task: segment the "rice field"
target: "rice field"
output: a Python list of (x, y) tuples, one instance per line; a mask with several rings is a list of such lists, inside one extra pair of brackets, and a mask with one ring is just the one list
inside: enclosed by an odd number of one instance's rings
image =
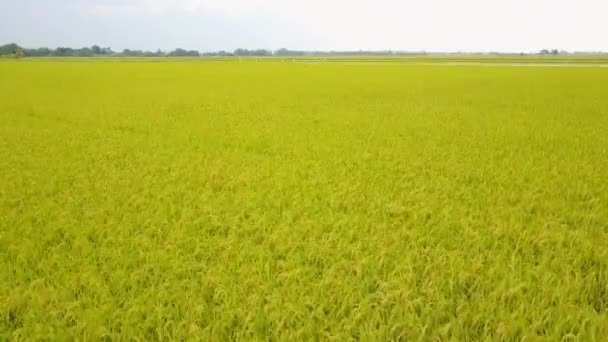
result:
[(0, 340), (167, 341), (171, 340), (346, 341), (465, 341), (604, 340), (608, 332), (608, 68), (331, 62), (239, 61), (149, 61), (119, 60), (38, 60), (0, 61)]

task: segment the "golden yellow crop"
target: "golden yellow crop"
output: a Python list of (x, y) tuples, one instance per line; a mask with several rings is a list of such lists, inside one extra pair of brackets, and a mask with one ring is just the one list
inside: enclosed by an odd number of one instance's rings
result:
[(424, 65), (392, 63), (244, 61), (116, 61), (56, 60), (0, 61), (0, 340), (270, 340), (281, 341), (304, 340), (529, 340), (538, 335), (553, 340), (603, 340), (608, 331), (608, 68), (586, 67)]

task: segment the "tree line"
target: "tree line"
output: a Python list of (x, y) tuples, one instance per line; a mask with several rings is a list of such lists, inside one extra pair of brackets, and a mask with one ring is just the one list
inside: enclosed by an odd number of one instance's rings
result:
[(291, 50), (283, 48), (274, 51), (265, 49), (249, 49), (239, 48), (233, 51), (200, 52), (195, 50), (188, 50), (180, 48), (168, 52), (160, 50), (154, 51), (137, 50), (125, 49), (121, 51), (115, 51), (108, 47), (102, 47), (95, 45), (88, 47), (78, 48), (60, 47), (53, 49), (46, 48), (46, 47), (33, 49), (23, 48), (14, 43), (0, 46), (0, 56), (25, 57), (102, 57), (106, 56), (125, 57), (197, 57), (201, 56), (208, 57), (256, 57), (279, 56), (323, 56), (372, 55), (383, 56), (387, 55), (424, 54), (424, 52), (397, 52), (388, 50), (384, 51), (309, 51)]
[(196, 57), (200, 56), (200, 52), (193, 50), (188, 50), (179, 48), (172, 51), (167, 52), (159, 50), (155, 51), (134, 50), (128, 49), (118, 52), (109, 47), (102, 47), (95, 45), (88, 47), (79, 48), (59, 47), (54, 49), (50, 49), (45, 47), (32, 49), (23, 48), (14, 43), (0, 46), (0, 56), (27, 57), (102, 57), (106, 56), (127, 57), (165, 57), (169, 56)]
[[(257, 49), (252, 50), (240, 48), (230, 52), (228, 51), (206, 52), (202, 53), (198, 51), (179, 48), (171, 51), (165, 51), (159, 50), (155, 51), (137, 50), (125, 49), (121, 51), (115, 51), (108, 47), (102, 47), (95, 45), (88, 47), (79, 48), (59, 47), (52, 49), (44, 47), (34, 49), (21, 47), (15, 43), (0, 45), (0, 57), (18, 58), (27, 57), (202, 57), (240, 57), (295, 56), (384, 56), (393, 55), (397, 56), (410, 55), (428, 55), (424, 51), (418, 52), (396, 51), (389, 50), (377, 51), (355, 50), (357, 51), (313, 51), (291, 50), (283, 48), (277, 50)], [(550, 50), (544, 49), (535, 54), (544, 55), (555, 55), (568, 53), (566, 51)]]

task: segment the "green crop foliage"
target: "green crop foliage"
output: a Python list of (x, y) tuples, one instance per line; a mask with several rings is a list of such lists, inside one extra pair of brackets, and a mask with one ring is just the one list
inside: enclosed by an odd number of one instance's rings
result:
[(206, 340), (467, 341), (602, 340), (608, 336), (608, 67), (581, 67), (424, 65), (383, 63), (253, 61), (51, 60), (0, 61), (0, 340)]

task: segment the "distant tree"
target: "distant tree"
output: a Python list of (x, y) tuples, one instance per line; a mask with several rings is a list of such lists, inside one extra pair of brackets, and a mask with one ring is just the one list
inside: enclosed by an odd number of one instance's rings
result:
[(268, 50), (263, 49), (251, 50), (239, 48), (234, 51), (233, 55), (236, 56), (271, 56), (272, 52)]
[(252, 55), (255, 56), (267, 56), (272, 54), (268, 51), (263, 49), (257, 49), (253, 51), (252, 50)]
[(25, 54), (23, 49), (22, 48), (18, 48), (15, 54), (15, 58), (20, 59), (25, 57)]
[(53, 51), (51, 55), (53, 56), (62, 57), (66, 57), (75, 56), (75, 54), (74, 49), (65, 47), (58, 47)]
[(140, 50), (136, 50), (124, 49), (122, 53), (120, 54), (121, 56), (132, 57), (144, 57), (145, 55), (144, 51)]
[(282, 48), (277, 50), (274, 53), (274, 55), (279, 56), (303, 56), (307, 54), (305, 51), (287, 50), (289, 49)]
[(250, 54), (248, 50), (240, 48), (234, 50), (233, 55), (236, 56), (248, 56)]
[(100, 55), (102, 54), (102, 50), (99, 46), (95, 45), (94, 45), (90, 48), (92, 52), (95, 55)]
[(542, 55), (548, 55), (550, 53), (549, 50), (545, 49), (543, 49), (538, 52)]
[(0, 55), (12, 55), (16, 54), (17, 50), (21, 48), (16, 44), (14, 43), (10, 43), (12, 44), (8, 44), (0, 46)]
[(101, 49), (101, 54), (104, 55), (114, 55), (115, 53), (110, 47), (106, 47)]
[(175, 50), (170, 52), (168, 55), (174, 57), (196, 57), (200, 56), (199, 52), (194, 50), (192, 50), (188, 51), (184, 49), (179, 48)]
[(219, 50), (221, 51), (213, 52), (207, 52), (199, 54), (202, 56), (209, 57), (226, 57), (233, 56), (233, 54), (225, 51), (223, 50)]
[(44, 48), (32, 49), (25, 49), (24, 52), (26, 56), (33, 57), (45, 57), (50, 56), (52, 51), (50, 49), (43, 47)]
[(84, 48), (78, 49), (74, 51), (74, 55), (78, 57), (91, 57), (95, 55), (95, 54), (91, 48), (85, 47)]
[(555, 49), (553, 49), (552, 51), (551, 49), (551, 54), (553, 55), (557, 55), (559, 54), (559, 50)]
[(186, 50), (179, 48), (178, 49), (171, 51), (170, 51), (168, 55), (171, 56), (185, 56), (186, 54)]
[(272, 52), (268, 50), (262, 49), (258, 49), (252, 52), (253, 57), (254, 56), (271, 56), (272, 54)]
[(285, 48), (281, 48), (281, 49), (276, 50), (274, 54), (277, 56), (288, 56), (289, 54), (289, 50)]

